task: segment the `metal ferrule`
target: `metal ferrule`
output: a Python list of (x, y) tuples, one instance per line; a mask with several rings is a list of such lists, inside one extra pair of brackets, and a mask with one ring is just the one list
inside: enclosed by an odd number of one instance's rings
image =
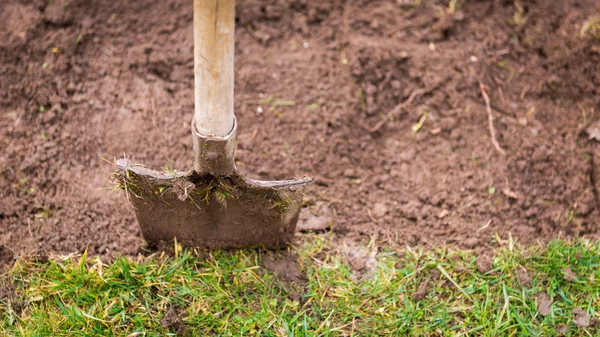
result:
[(235, 168), (234, 157), (236, 142), (237, 120), (234, 118), (233, 128), (228, 135), (223, 137), (217, 136), (206, 136), (199, 133), (196, 128), (195, 118), (192, 121), (192, 130), (194, 157), (194, 171), (200, 174), (211, 174), (217, 176), (221, 175), (228, 176), (232, 174)]

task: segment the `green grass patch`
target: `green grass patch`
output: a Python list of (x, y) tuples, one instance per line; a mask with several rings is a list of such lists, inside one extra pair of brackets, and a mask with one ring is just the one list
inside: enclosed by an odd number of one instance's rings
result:
[[(377, 254), (375, 267), (369, 271), (354, 271), (343, 254), (336, 251), (329, 238), (321, 236), (304, 236), (302, 244), (291, 250), (298, 256), (297, 265), (303, 276), (303, 280), (287, 283), (262, 267), (262, 261), (268, 253), (255, 250), (196, 252), (190, 250), (178, 251), (175, 257), (157, 256), (132, 259), (121, 257), (109, 263), (87, 256), (55, 258), (43, 263), (20, 259), (0, 280), (0, 334), (8, 336), (166, 336), (170, 335), (271, 336), (367, 336), (382, 335), (405, 336), (598, 336), (596, 319), (600, 300), (600, 243), (587, 241), (554, 241), (544, 246), (505, 248), (499, 250), (493, 259), (491, 268), (485, 275), (477, 269), (477, 257), (473, 252), (442, 249), (430, 252), (384, 249)], [(537, 308), (543, 296), (547, 296), (546, 308)]]

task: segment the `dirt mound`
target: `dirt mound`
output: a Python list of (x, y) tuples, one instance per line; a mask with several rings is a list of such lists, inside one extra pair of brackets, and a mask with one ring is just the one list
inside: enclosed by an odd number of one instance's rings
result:
[(3, 245), (0, 245), (0, 267), (2, 267), (6, 265), (9, 265), (13, 263), (15, 258), (13, 253), (10, 249)]
[[(250, 177), (281, 179), (310, 173), (316, 182), (306, 190), (306, 208), (313, 216), (331, 219), (333, 232), (344, 240), (376, 239), (382, 245), (430, 245), (453, 244), (471, 248), (494, 245), (495, 232), (503, 239), (509, 234), (523, 242), (562, 236), (598, 236), (599, 204), (598, 193), (600, 147), (584, 132), (599, 118), (600, 42), (581, 32), (584, 24), (600, 7), (597, 1), (450, 1), (384, 1), (330, 2), (252, 0), (237, 2), (235, 110), (239, 121), (238, 168)], [(0, 4), (0, 75), (0, 242), (16, 252), (33, 248), (64, 253), (88, 248), (92, 254), (135, 254), (143, 243), (125, 194), (110, 190), (108, 176), (114, 168), (107, 162), (124, 156), (151, 167), (189, 169), (192, 163), (190, 125), (193, 109), (192, 4), (176, 1), (8, 1)], [(499, 155), (490, 142), (486, 111), (478, 84), (488, 86), (498, 141), (508, 155)]]

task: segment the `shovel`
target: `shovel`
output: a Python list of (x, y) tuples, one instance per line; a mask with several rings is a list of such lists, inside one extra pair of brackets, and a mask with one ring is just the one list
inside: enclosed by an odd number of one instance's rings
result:
[(290, 243), (293, 237), (302, 201), (301, 189), (312, 180), (308, 177), (300, 179), (280, 181), (259, 181), (246, 178), (237, 170), (234, 160), (237, 124), (233, 110), (234, 88), (234, 54), (235, 0), (194, 0), (194, 41), (195, 109), (191, 127), (193, 141), (194, 165), (191, 171), (156, 171), (123, 159), (117, 161), (118, 170), (114, 176), (116, 183), (125, 190), (133, 206), (144, 239), (150, 243), (175, 240), (185, 245), (212, 248), (237, 248), (255, 246), (270, 248), (280, 248)]

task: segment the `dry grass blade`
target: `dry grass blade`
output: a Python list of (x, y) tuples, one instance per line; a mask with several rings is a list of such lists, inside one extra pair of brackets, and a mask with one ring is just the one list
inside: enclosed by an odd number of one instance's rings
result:
[(399, 104), (389, 111), (384, 118), (367, 131), (371, 132), (369, 133), (373, 133), (377, 131), (390, 119), (400, 112), (409, 105), (411, 104), (414, 99), (418, 96), (422, 95), (427, 92), (425, 89), (415, 89), (409, 96), (405, 101)]

